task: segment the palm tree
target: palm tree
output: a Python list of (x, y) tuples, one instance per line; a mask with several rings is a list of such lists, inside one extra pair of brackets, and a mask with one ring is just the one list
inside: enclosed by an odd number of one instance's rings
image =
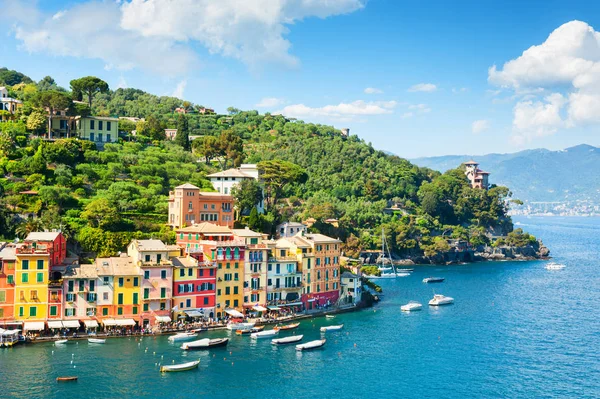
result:
[(37, 231), (43, 230), (43, 224), (41, 220), (37, 218), (31, 218), (26, 221), (18, 225), (15, 231), (17, 235), (21, 238), (26, 238), (29, 233)]

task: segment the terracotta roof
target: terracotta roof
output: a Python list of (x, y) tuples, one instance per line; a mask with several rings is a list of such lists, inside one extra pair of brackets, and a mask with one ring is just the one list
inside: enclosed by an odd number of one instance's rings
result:
[(214, 173), (206, 176), (210, 178), (213, 177), (237, 177), (248, 178), (252, 178), (254, 177), (243, 172), (236, 168), (232, 168), (225, 171)]
[(27, 235), (25, 241), (53, 241), (59, 236), (60, 232), (32, 232)]
[(246, 229), (233, 229), (232, 231), (234, 235), (241, 237), (262, 237), (262, 233), (257, 232), (253, 231), (248, 228), (244, 228)]
[(185, 183), (185, 184), (175, 187), (175, 189), (198, 189), (199, 191), (199, 188), (189, 183)]
[(227, 233), (232, 234), (232, 232), (229, 228), (225, 226), (221, 226), (206, 222), (202, 222), (204, 223), (197, 224), (179, 229), (175, 229), (177, 233), (200, 233), (208, 235), (212, 233), (220, 234)]
[(167, 247), (161, 240), (151, 239), (144, 240), (133, 240), (133, 243), (135, 243), (138, 250), (141, 251), (168, 251)]
[(304, 238), (311, 241), (315, 243), (341, 243), (341, 241), (337, 239), (326, 236), (322, 234), (305, 234), (303, 238)]
[(474, 161), (475, 160), (470, 160), (470, 161), (463, 163), (466, 165), (478, 165), (478, 162)]
[(95, 265), (99, 276), (133, 276), (142, 275), (141, 269), (134, 263), (132, 258), (128, 256), (120, 256), (122, 257), (96, 258)]

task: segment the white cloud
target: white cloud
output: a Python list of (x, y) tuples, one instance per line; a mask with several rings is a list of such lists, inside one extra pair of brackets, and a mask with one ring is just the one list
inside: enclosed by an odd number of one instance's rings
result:
[(255, 107), (262, 108), (270, 108), (275, 107), (281, 105), (285, 102), (284, 99), (272, 97), (265, 97), (267, 98), (262, 98), (259, 103), (255, 104)]
[(412, 104), (414, 105), (409, 105), (408, 108), (409, 110), (413, 110), (419, 113), (427, 113), (431, 111), (431, 109), (428, 105), (424, 104)]
[(383, 90), (376, 88), (370, 87), (368, 87), (364, 89), (364, 93), (367, 94), (383, 94)]
[(460, 87), (462, 88), (452, 88), (452, 92), (455, 93), (463, 93), (468, 91), (469, 89), (465, 87)]
[(342, 103), (335, 105), (328, 105), (321, 107), (310, 107), (303, 104), (299, 104), (289, 105), (276, 112), (287, 116), (300, 118), (307, 117), (322, 117), (334, 119), (345, 118), (345, 121), (352, 117), (374, 115), (390, 114), (397, 105), (396, 101), (389, 101), (367, 102), (360, 100), (349, 103)]
[(171, 96), (174, 97), (181, 99), (185, 98), (184, 97), (184, 93), (187, 83), (187, 81), (185, 80), (181, 80), (177, 85)]
[(516, 143), (524, 143), (537, 138), (553, 134), (562, 129), (588, 124), (600, 124), (600, 33), (585, 22), (571, 21), (555, 29), (542, 44), (532, 46), (516, 58), (507, 62), (499, 69), (494, 65), (488, 70), (488, 81), (492, 84), (515, 93), (509, 100), (519, 99), (514, 109), (513, 132), (512, 140)]
[[(101, 59), (104, 63), (117, 69), (124, 70), (140, 67), (164, 75), (181, 75), (198, 64), (197, 54), (193, 50), (193, 42), (199, 43), (211, 52), (240, 60), (252, 68), (257, 68), (268, 61), (293, 66), (299, 62), (289, 51), (292, 44), (285, 38), (294, 24), (311, 17), (322, 18), (354, 12), (364, 7), (365, 0), (330, 0), (326, 1), (308, 0), (218, 0), (143, 0), (91, 2), (79, 3), (54, 15), (44, 15), (33, 1), (0, 0), (1, 18), (15, 25), (14, 35), (22, 44), (22, 48), (29, 52), (43, 52), (53, 55)], [(68, 23), (60, 16), (68, 11)]]
[(410, 118), (414, 116), (414, 113), (412, 112), (406, 112), (401, 115), (402, 120), (403, 119), (405, 119)]
[(432, 92), (437, 90), (437, 86), (435, 84), (429, 83), (420, 83), (410, 87), (408, 90), (410, 92)]
[(52, 16), (52, 19), (55, 20), (61, 19), (67, 12), (63, 10), (58, 12)]
[(490, 125), (489, 121), (487, 120), (477, 120), (472, 123), (472, 131), (474, 134), (478, 134), (484, 131), (489, 129)]

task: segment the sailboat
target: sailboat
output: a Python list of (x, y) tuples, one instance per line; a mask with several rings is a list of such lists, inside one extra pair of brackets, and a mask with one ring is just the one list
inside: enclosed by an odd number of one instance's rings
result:
[(390, 267), (385, 267), (386, 255), (386, 243), (384, 230), (382, 227), (382, 249), (381, 264), (378, 268), (380, 275), (378, 276), (366, 275), (365, 277), (372, 279), (397, 278), (395, 277), (410, 275), (407, 273), (397, 273), (396, 269), (394, 265), (388, 247), (388, 252), (391, 265)]

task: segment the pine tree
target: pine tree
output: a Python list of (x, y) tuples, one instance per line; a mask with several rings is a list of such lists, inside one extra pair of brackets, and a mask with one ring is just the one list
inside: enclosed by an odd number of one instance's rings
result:
[(189, 133), (188, 122), (187, 118), (184, 114), (180, 114), (178, 118), (177, 125), (177, 131), (175, 139), (175, 143), (183, 147), (186, 151), (190, 151)]
[(253, 230), (260, 230), (261, 228), (261, 224), (262, 224), (256, 207), (253, 207), (248, 218), (248, 227)]

